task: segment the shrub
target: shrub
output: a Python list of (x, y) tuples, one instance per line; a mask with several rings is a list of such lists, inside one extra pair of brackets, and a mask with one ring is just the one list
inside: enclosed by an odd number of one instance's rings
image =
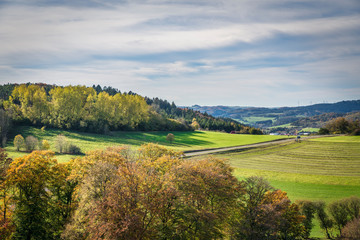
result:
[(67, 140), (65, 136), (61, 134), (57, 136), (55, 142), (55, 147), (59, 153), (63, 153), (65, 150), (67, 144)]
[(166, 140), (172, 144), (172, 142), (173, 142), (175, 138), (174, 134), (170, 133), (169, 133), (166, 138)]
[(27, 138), (26, 136), (25, 142), (25, 146), (27, 151), (31, 151), (35, 150), (38, 145), (38, 139), (33, 136), (28, 136)]
[(73, 144), (68, 144), (66, 151), (67, 153), (72, 154), (80, 154), (82, 153), (80, 148), (77, 146)]
[(348, 240), (359, 239), (360, 239), (360, 218), (356, 218), (346, 224), (346, 225), (342, 230), (342, 239)]
[(326, 135), (330, 133), (329, 129), (325, 128), (320, 128), (318, 133), (321, 135)]

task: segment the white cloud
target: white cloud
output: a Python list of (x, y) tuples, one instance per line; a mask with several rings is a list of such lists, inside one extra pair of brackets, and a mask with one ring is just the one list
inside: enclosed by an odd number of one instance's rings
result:
[[(360, 96), (352, 89), (358, 89), (359, 43), (360, 15), (355, 11), (360, 7), (357, 1), (349, 0), (340, 2), (332, 0), (314, 2), (302, 0), (290, 1), (281, 0), (237, 1), (228, 0), (220, 1), (177, 1), (155, 0), (153, 1), (132, 1), (126, 4), (118, 4), (114, 1), (107, 1), (108, 6), (96, 7), (93, 3), (89, 8), (79, 3), (68, 5), (46, 5), (46, 0), (39, 5), (25, 4), (5, 5), (0, 9), (0, 83), (38, 81), (61, 84), (95, 84), (110, 85), (124, 91), (132, 90), (144, 95), (161, 97), (173, 100), (182, 105), (203, 104), (207, 101), (220, 104), (237, 105), (257, 105), (266, 104), (279, 105), (280, 100), (289, 99), (296, 105), (298, 100), (291, 97), (295, 92), (298, 98), (309, 99), (309, 95), (325, 99), (326, 94), (343, 98)], [(283, 44), (281, 36), (292, 38), (289, 45)], [(339, 80), (345, 84), (342, 91), (337, 90)], [(242, 45), (232, 50), (232, 45)], [(297, 4), (295, 9), (288, 6), (293, 4)], [(274, 63), (275, 59), (280, 59), (278, 64)], [(313, 8), (312, 4), (323, 7)]]

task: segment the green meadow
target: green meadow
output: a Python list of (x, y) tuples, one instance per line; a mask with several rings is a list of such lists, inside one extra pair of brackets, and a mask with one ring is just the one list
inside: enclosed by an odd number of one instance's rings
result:
[[(16, 131), (12, 134), (13, 136), (9, 141), (6, 149), (10, 157), (15, 158), (28, 154), (23, 152), (17, 152), (13, 145), (12, 139), (17, 134), (21, 134), (24, 138), (27, 136), (32, 135), (36, 137), (40, 140), (45, 140), (49, 141), (51, 148), (49, 149), (55, 151), (55, 141), (57, 135), (62, 134), (66, 136), (69, 142), (81, 148), (82, 152), (86, 152), (97, 149), (104, 149), (111, 146), (122, 145), (129, 145), (135, 148), (139, 147), (143, 144), (150, 143), (154, 143), (177, 150), (182, 151), (213, 148), (217, 148), (250, 144), (269, 141), (284, 138), (283, 136), (256, 135), (236, 134), (232, 134), (217, 132), (204, 131), (182, 132), (172, 132), (175, 136), (175, 141), (171, 144), (166, 141), (166, 137), (169, 132), (127, 132), (121, 131), (113, 132), (109, 135), (98, 134), (52, 129), (45, 129), (44, 131), (39, 128), (31, 127), (17, 127)], [(66, 161), (77, 156), (71, 155), (57, 155), (58, 161)]]
[[(262, 176), (268, 180), (274, 187), (287, 192), (289, 197), (292, 201), (301, 200), (322, 200), (328, 203), (343, 198), (353, 196), (360, 196), (360, 136), (340, 136), (338, 137), (330, 137), (318, 138), (300, 142), (300, 143), (293, 142), (281, 144), (274, 144), (269, 146), (257, 148), (239, 152), (234, 152), (214, 155), (214, 156), (227, 159), (234, 168), (234, 173), (240, 180), (250, 176)], [(322, 237), (324, 236), (317, 224), (313, 230), (313, 237)]]

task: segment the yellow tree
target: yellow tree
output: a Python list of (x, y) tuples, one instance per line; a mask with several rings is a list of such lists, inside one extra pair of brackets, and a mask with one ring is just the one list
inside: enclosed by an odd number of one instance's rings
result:
[(7, 183), (6, 182), (6, 175), (10, 164), (12, 160), (12, 159), (8, 158), (6, 153), (5, 150), (0, 148), (0, 236), (4, 239), (8, 239), (8, 238), (14, 230), (14, 228), (11, 222), (11, 214), (9, 200), (9, 187)]
[(14, 236), (17, 239), (49, 239), (49, 223), (47, 220), (49, 219), (48, 212), (50, 196), (49, 187), (50, 189), (50, 181), (52, 178), (52, 167), (56, 164), (56, 160), (53, 159), (54, 153), (49, 151), (35, 151), (28, 155), (15, 159), (10, 165), (7, 176), (7, 183), (13, 188), (13, 203), (15, 207), (13, 215), (13, 219), (16, 229)]
[(18, 101), (20, 104), (20, 108), (22, 113), (24, 117), (28, 118), (32, 123), (37, 124), (44, 123), (44, 124), (48, 123), (50, 110), (49, 108), (49, 104), (46, 92), (43, 87), (36, 85), (31, 85), (21, 84), (23, 85), (16, 86), (13, 91), (11, 100), (14, 102)]
[(81, 86), (68, 86), (66, 87), (55, 87), (49, 92), (51, 99), (52, 125), (62, 128), (67, 128), (78, 127), (81, 119), (83, 119), (86, 114), (85, 107), (87, 100), (90, 95), (97, 95), (94, 89), (89, 87)]

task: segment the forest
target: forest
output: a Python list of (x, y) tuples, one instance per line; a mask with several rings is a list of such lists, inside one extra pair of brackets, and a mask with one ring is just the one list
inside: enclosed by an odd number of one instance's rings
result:
[(76, 86), (58, 86), (42, 84), (22, 84), (20, 85), (10, 84), (0, 86), (0, 106), (3, 110), (0, 113), (4, 125), (8, 125), (8, 117), (14, 125), (26, 125), (43, 126), (61, 129), (67, 129), (78, 130), (87, 132), (106, 133), (110, 131), (122, 130), (153, 131), (165, 131), (170, 130), (175, 131), (191, 131), (195, 129), (213, 130), (229, 132), (234, 131), (238, 131), (242, 133), (262, 134), (261, 130), (245, 126), (233, 120), (225, 118), (216, 118), (210, 115), (189, 109), (177, 107), (174, 103), (170, 104), (168, 101), (157, 98), (150, 99), (131, 92), (127, 93), (122, 93), (118, 90), (110, 87), (92, 86), (94, 87)]

